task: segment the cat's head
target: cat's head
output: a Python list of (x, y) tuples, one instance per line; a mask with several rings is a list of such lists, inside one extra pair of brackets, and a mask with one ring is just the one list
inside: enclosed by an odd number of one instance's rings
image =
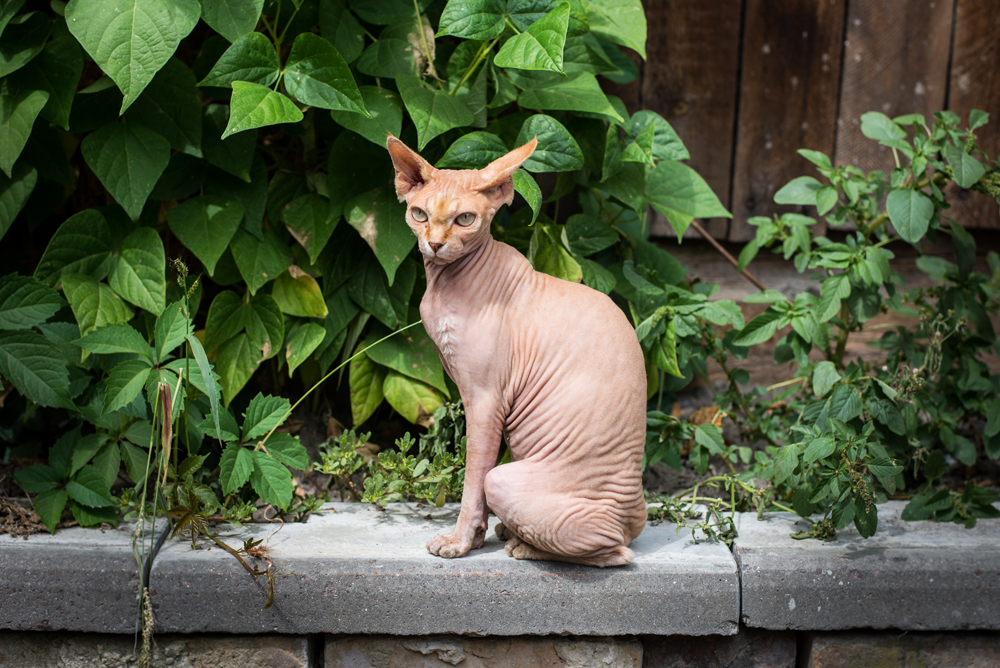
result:
[(395, 186), (399, 200), (407, 204), (406, 221), (417, 237), (419, 250), (427, 259), (436, 264), (449, 264), (477, 248), (490, 234), (490, 223), (500, 206), (512, 203), (514, 193), (512, 175), (533, 152), (537, 143), (537, 138), (499, 158), (482, 169), (459, 170), (437, 169), (398, 139), (390, 135), (386, 142), (395, 168)]

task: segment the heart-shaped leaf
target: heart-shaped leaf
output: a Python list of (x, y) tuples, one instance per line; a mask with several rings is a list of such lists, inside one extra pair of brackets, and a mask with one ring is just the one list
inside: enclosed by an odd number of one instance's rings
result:
[(910, 243), (917, 243), (925, 234), (934, 211), (933, 202), (922, 192), (912, 189), (897, 189), (890, 192), (886, 201), (886, 209), (890, 220), (901, 238)]
[(280, 72), (280, 63), (277, 52), (268, 38), (261, 33), (252, 32), (237, 39), (223, 54), (202, 81), (197, 84), (201, 86), (231, 87), (233, 82), (240, 81), (269, 86), (277, 80)]
[(386, 188), (378, 188), (354, 198), (345, 204), (344, 214), (349, 224), (358, 231), (375, 253), (388, 278), (388, 284), (392, 287), (395, 277), (396, 271), (416, 243), (416, 238), (408, 227), (399, 223), (405, 215), (405, 205), (399, 203), (395, 193)]
[(160, 314), (164, 309), (166, 300), (166, 261), (163, 245), (159, 235), (152, 228), (144, 227), (134, 231), (123, 241), (117, 261), (109, 277), (109, 283), (113, 290), (127, 301), (156, 315)]
[(288, 271), (282, 274), (276, 279), (272, 292), (272, 296), (282, 312), (289, 315), (311, 318), (326, 318), (327, 310), (320, 287), (313, 277), (303, 272), (295, 265), (291, 265)]
[(469, 40), (490, 40), (497, 37), (503, 32), (505, 25), (505, 8), (502, 0), (449, 0), (440, 18), (438, 36), (450, 35)]
[(169, 142), (160, 135), (136, 123), (118, 123), (110, 124), (86, 136), (81, 143), (81, 151), (88, 165), (108, 191), (133, 220), (138, 220), (146, 201), (169, 162), (171, 148)]
[(5, 81), (0, 89), (0, 169), (8, 178), (12, 178), (14, 165), (28, 140), (35, 120), (49, 99), (49, 92), (42, 90), (24, 91), (18, 94), (12, 94), (9, 83)]
[(167, 214), (168, 225), (177, 238), (201, 261), (210, 275), (214, 274), (216, 265), (238, 229), (244, 216), (243, 206), (237, 201), (224, 199), (214, 196), (200, 196), (188, 200), (173, 208)]
[(315, 264), (339, 221), (339, 216), (335, 217), (332, 214), (330, 201), (316, 193), (309, 193), (296, 199), (284, 207), (281, 212), (281, 219), (292, 236), (306, 249), (311, 263)]
[(271, 231), (265, 231), (261, 241), (243, 230), (238, 230), (229, 244), (238, 268), (252, 294), (256, 293), (258, 289), (284, 272), (291, 263), (288, 247)]
[(326, 333), (324, 326), (312, 322), (308, 322), (299, 327), (291, 336), (285, 345), (285, 357), (288, 364), (288, 373), (290, 377), (295, 369), (313, 353), (324, 340)]
[(38, 56), (29, 62), (17, 72), (16, 77), (21, 90), (39, 89), (48, 92), (49, 97), (40, 115), (47, 120), (68, 130), (70, 113), (77, 86), (84, 67), (83, 54), (76, 40), (69, 35), (64, 35), (50, 41)]
[(474, 115), (463, 102), (451, 96), (447, 92), (426, 87), (418, 77), (411, 75), (400, 75), (396, 77), (396, 82), (405, 106), (416, 126), (418, 137), (418, 150), (422, 150), (431, 139), (453, 128), (469, 125), (474, 122)]
[(304, 118), (300, 109), (287, 97), (264, 86), (235, 80), (232, 85), (233, 91), (229, 123), (221, 139), (225, 139), (235, 133), (281, 123), (296, 123)]
[(519, 146), (527, 143), (536, 136), (539, 141), (534, 152), (523, 164), (524, 169), (531, 172), (560, 172), (575, 171), (582, 168), (584, 164), (583, 154), (578, 144), (566, 128), (551, 116), (538, 114), (528, 118), (522, 126), (516, 142)]
[(11, 178), (0, 173), (0, 240), (4, 236), (18, 214), (26, 203), (37, 182), (38, 176), (37, 171), (22, 161), (14, 166)]
[(165, 137), (174, 150), (198, 157), (202, 157), (201, 144), (203, 131), (202, 106), (194, 75), (189, 68), (177, 59), (170, 59), (131, 107), (129, 118)]
[(306, 32), (298, 36), (293, 43), (284, 71), (284, 82), (288, 93), (304, 104), (326, 109), (354, 112), (370, 118), (361, 94), (347, 63), (331, 43), (319, 36)]
[(82, 336), (94, 329), (109, 324), (126, 322), (132, 318), (133, 313), (130, 307), (122, 301), (108, 285), (96, 281), (83, 274), (66, 274), (60, 277), (65, 298), (69, 301)]
[(495, 56), (494, 62), (497, 66), (531, 70), (548, 70), (563, 73), (563, 53), (569, 21), (570, 7), (569, 2), (562, 2), (540, 19), (531, 24), (527, 30), (509, 39)]
[(373, 86), (364, 86), (359, 89), (365, 107), (370, 115), (370, 118), (350, 111), (331, 110), (331, 117), (340, 125), (359, 134), (384, 149), (387, 135), (399, 136), (402, 127), (403, 109), (402, 99), (395, 92)]
[(202, 4), (202, 19), (213, 29), (231, 42), (235, 42), (241, 37), (253, 31), (259, 21), (263, 6), (265, 0), (204, 0)]

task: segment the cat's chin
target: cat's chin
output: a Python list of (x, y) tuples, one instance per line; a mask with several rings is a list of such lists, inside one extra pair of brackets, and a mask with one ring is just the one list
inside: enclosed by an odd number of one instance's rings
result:
[(450, 264), (457, 258), (444, 258), (438, 255), (434, 254), (422, 254), (425, 260), (435, 265), (442, 266)]

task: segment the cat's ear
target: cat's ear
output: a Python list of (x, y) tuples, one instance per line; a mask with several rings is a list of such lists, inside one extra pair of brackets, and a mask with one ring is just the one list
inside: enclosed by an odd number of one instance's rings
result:
[(513, 200), (513, 189), (512, 174), (531, 156), (537, 145), (537, 137), (534, 137), (531, 141), (499, 158), (480, 170), (481, 184), (476, 188), (481, 192), (494, 190), (498, 199), (509, 205)]
[(395, 183), (398, 199), (402, 202), (407, 194), (427, 183), (436, 170), (432, 165), (398, 139), (390, 134), (387, 138), (387, 148), (390, 154), (395, 170)]

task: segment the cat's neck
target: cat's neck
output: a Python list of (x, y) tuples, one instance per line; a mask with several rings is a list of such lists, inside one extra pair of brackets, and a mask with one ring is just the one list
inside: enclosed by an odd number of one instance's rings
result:
[(507, 296), (534, 273), (530, 265), (522, 255), (510, 247), (487, 236), (483, 243), (470, 253), (447, 265), (438, 265), (425, 259), (428, 293), (448, 294), (449, 300), (461, 297), (482, 299), (488, 295), (494, 297)]

